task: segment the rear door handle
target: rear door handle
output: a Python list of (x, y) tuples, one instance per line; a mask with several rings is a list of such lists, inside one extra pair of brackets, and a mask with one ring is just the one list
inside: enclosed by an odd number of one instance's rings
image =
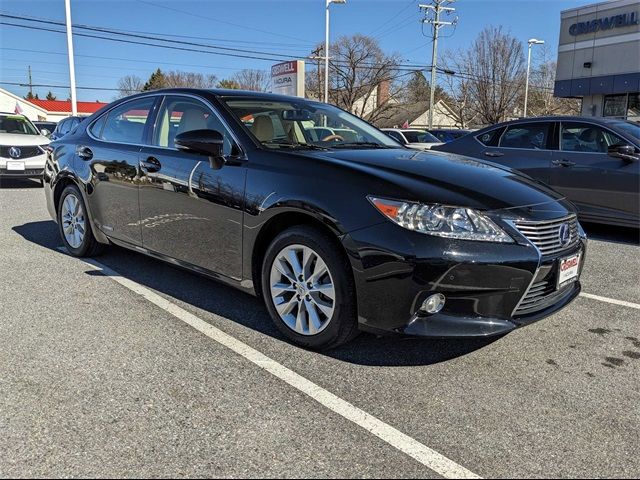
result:
[(146, 159), (139, 162), (140, 168), (144, 171), (148, 173), (153, 173), (159, 171), (161, 168), (161, 164), (157, 158), (151, 156)]
[(557, 166), (568, 167), (572, 167), (576, 165), (576, 163), (574, 162), (563, 159), (559, 159), (561, 160), (553, 160), (552, 163)]
[(504, 153), (500, 152), (492, 151), (486, 151), (485, 153), (484, 151), (484, 155), (488, 157), (500, 157), (504, 156)]
[(77, 155), (84, 160), (91, 160), (93, 157), (93, 153), (91, 149), (89, 147), (80, 145), (76, 147), (76, 151)]

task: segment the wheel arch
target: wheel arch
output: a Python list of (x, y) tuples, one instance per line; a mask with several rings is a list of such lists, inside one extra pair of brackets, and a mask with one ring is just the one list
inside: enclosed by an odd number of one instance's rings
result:
[(60, 199), (64, 190), (69, 186), (72, 185), (78, 188), (82, 196), (87, 215), (89, 218), (94, 236), (99, 243), (110, 244), (109, 240), (96, 225), (89, 204), (87, 197), (87, 193), (81, 181), (72, 174), (67, 174), (65, 175), (60, 175), (56, 181), (52, 191), (53, 201), (57, 220), (57, 215)]
[[(328, 218), (314, 215), (306, 211), (294, 210), (287, 210), (275, 214), (264, 223), (256, 237), (251, 252), (251, 277), (256, 295), (261, 296), (261, 274), (262, 264), (268, 247), (276, 236), (282, 232), (292, 227), (304, 225), (313, 227), (327, 234), (334, 240), (336, 246), (346, 259), (347, 253), (341, 241), (341, 232), (337, 225)], [(353, 276), (353, 271), (348, 273)]]

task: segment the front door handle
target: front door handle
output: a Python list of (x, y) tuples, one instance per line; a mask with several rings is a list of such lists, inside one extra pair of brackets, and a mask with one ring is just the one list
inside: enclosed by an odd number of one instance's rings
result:
[(488, 151), (484, 152), (484, 155), (488, 157), (500, 157), (504, 156), (504, 153), (495, 151)]
[(576, 163), (568, 160), (562, 159), (558, 160), (553, 160), (552, 163), (557, 166), (568, 167), (572, 167), (576, 165)]
[(92, 150), (88, 147), (86, 146), (78, 145), (76, 149), (76, 152), (79, 157), (87, 161), (92, 159), (93, 158), (93, 154)]
[(161, 164), (156, 157), (151, 156), (146, 159), (139, 162), (140, 168), (144, 171), (148, 173), (153, 173), (159, 171), (161, 168)]

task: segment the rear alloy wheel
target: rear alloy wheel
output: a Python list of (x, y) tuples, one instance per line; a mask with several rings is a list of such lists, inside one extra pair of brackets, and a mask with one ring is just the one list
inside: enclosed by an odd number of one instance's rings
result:
[(263, 267), (262, 289), (264, 298), (272, 318), (278, 327), (288, 338), (305, 347), (320, 349), (332, 348), (345, 342), (357, 335), (357, 327), (353, 281), (350, 275), (348, 262), (335, 246), (336, 241), (323, 232), (307, 226), (302, 226), (289, 229), (278, 236), (268, 248)]
[(72, 255), (77, 257), (92, 256), (99, 254), (102, 249), (102, 245), (98, 243), (93, 234), (81, 193), (75, 185), (69, 185), (64, 190), (60, 198), (58, 206), (58, 223), (61, 236), (66, 248)]

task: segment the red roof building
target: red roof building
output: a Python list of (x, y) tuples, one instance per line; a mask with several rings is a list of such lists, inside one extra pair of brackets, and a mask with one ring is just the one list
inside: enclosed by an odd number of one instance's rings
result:
[[(40, 99), (34, 99), (28, 101), (52, 114), (58, 114), (63, 113), (71, 116), (71, 101), (52, 100)], [(89, 115), (95, 112), (107, 104), (103, 102), (84, 102), (78, 101), (77, 103), (78, 115)]]

